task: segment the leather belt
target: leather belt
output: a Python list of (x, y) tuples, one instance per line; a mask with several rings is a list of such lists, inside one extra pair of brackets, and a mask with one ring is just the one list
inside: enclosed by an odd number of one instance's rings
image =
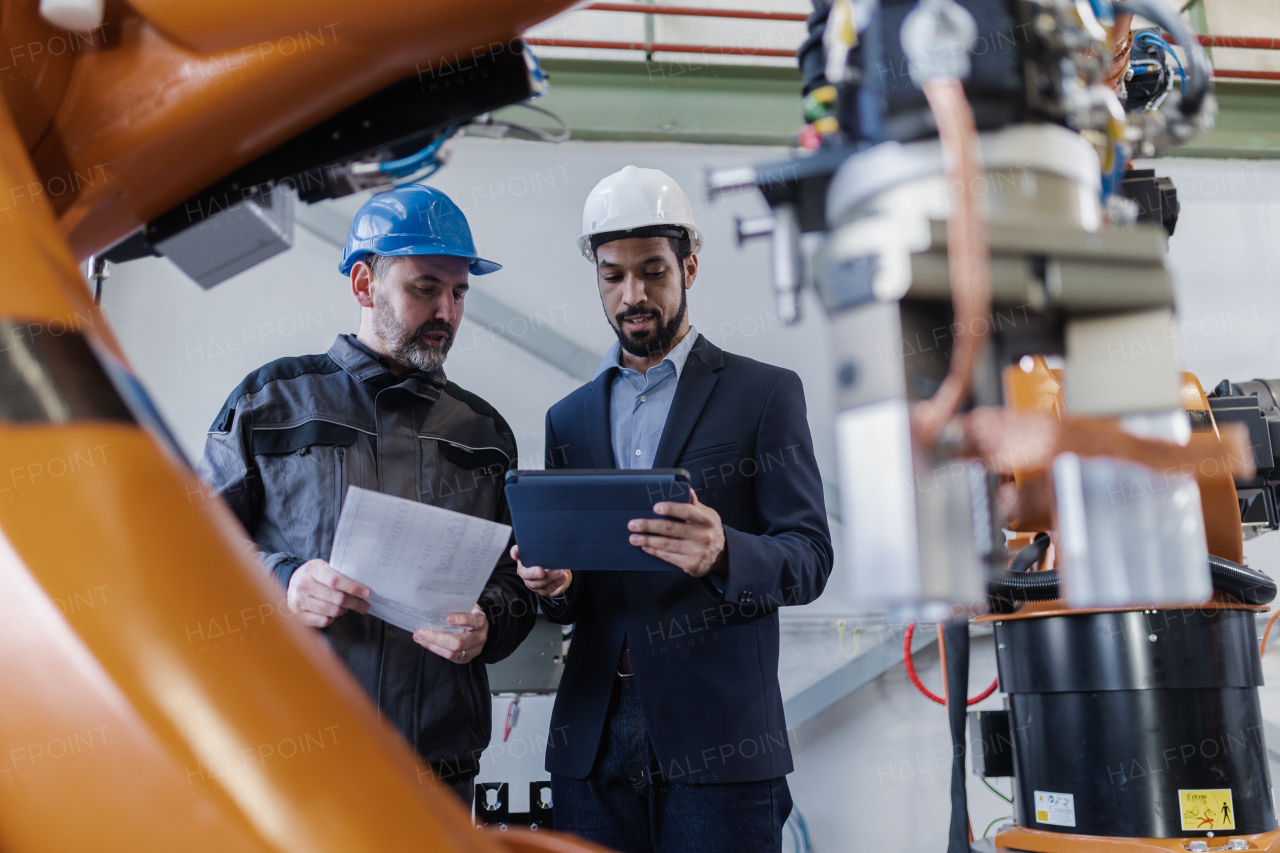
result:
[(630, 677), (634, 675), (629, 652), (629, 649), (623, 649), (617, 665), (617, 674), (622, 677)]

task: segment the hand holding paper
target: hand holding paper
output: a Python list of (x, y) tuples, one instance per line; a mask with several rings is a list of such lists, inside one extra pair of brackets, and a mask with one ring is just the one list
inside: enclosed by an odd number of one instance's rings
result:
[(338, 573), (325, 560), (309, 560), (298, 568), (291, 577), (287, 592), (288, 609), (300, 617), (301, 622), (309, 627), (324, 628), (348, 610), (367, 613), (370, 606), (367, 600), (369, 590), (362, 585)]
[(462, 628), (458, 633), (435, 631), (426, 628), (420, 629), (415, 633), (413, 639), (420, 645), (439, 656), (460, 664), (473, 660), (480, 654), (487, 640), (488, 632), (488, 624), (487, 615), (477, 605), (468, 613), (453, 613), (448, 618), (450, 625)]
[[(338, 523), (330, 563), (335, 570), (369, 589), (370, 614), (413, 633), (425, 628), (435, 632), (457, 634), (482, 632), (487, 637), (487, 619), (481, 628), (471, 624), (450, 624), (449, 614), (459, 614), (467, 621), (510, 535), (510, 526), (402, 498), (350, 486)], [(451, 650), (455, 655), (470, 646), (464, 643)], [(479, 653), (478, 648), (469, 650), (462, 661)]]

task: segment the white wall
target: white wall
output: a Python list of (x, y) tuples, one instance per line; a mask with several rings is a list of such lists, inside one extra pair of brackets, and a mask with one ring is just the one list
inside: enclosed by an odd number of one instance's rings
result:
[[(507, 267), (472, 284), (593, 352), (602, 353), (613, 339), (596, 296), (591, 268), (574, 248), (582, 200), (598, 178), (629, 163), (665, 169), (687, 189), (708, 237), (698, 282), (690, 296), (691, 319), (720, 346), (797, 370), (805, 383), (818, 458), (827, 472), (833, 468), (827, 330), (812, 301), (800, 326), (784, 329), (774, 318), (765, 245), (734, 246), (733, 216), (763, 212), (762, 201), (744, 195), (708, 208), (700, 191), (703, 168), (776, 158), (778, 149), (657, 144), (568, 143), (562, 146), (464, 139), (436, 182), (468, 212), (481, 251)], [(331, 247), (299, 228), (293, 250), (206, 293), (161, 259), (117, 266), (106, 285), (104, 306), (135, 367), (190, 455), (198, 455), (204, 431), (226, 396), (248, 371), (279, 356), (324, 351), (338, 332), (355, 331), (357, 313)], [(915, 694), (897, 668), (792, 731), (797, 768), (790, 781), (797, 805), (806, 815), (818, 851), (942, 849), (948, 818), (948, 741), (944, 711)], [(1179, 297), (1178, 347), (1184, 364), (1209, 388), (1219, 380), (1280, 375), (1280, 164), (1172, 159), (1153, 163), (1176, 182), (1184, 209), (1168, 254)], [(544, 411), (578, 382), (465, 321), (446, 369), (451, 378), (495, 404), (514, 426), (526, 465), (539, 464)], [(548, 703), (531, 700), (509, 746), (485, 756), (486, 773), (492, 780), (533, 778)], [(829, 656), (837, 656), (834, 619), (844, 608), (838, 571), (823, 599), (804, 616), (805, 629), (826, 632)], [(971, 815), (976, 832), (1010, 809), (971, 779)], [(1246, 545), (1253, 566), (1280, 572), (1280, 534)], [(972, 693), (995, 675), (988, 641), (975, 642)], [(924, 681), (940, 689), (935, 654), (921, 657)], [(1264, 714), (1280, 721), (1277, 699), (1264, 694)], [(350, 198), (333, 205), (349, 217), (362, 199)], [(783, 631), (799, 631), (802, 620), (792, 611)], [(999, 707), (999, 695), (983, 706)]]
[[(553, 331), (602, 356), (614, 338), (600, 307), (593, 271), (576, 249), (584, 198), (600, 178), (630, 163), (663, 168), (687, 190), (707, 239), (697, 283), (689, 295), (691, 321), (718, 346), (797, 370), (806, 384), (820, 461), (828, 470), (833, 459), (830, 406), (823, 391), (828, 336), (812, 305), (804, 323), (788, 329), (777, 320), (767, 280), (768, 250), (763, 243), (736, 248), (733, 216), (763, 213), (764, 202), (745, 194), (708, 207), (701, 190), (704, 168), (778, 158), (780, 149), (670, 144), (638, 145), (569, 142), (563, 145), (467, 138), (459, 141), (452, 161), (432, 182), (452, 196), (468, 215), (479, 251), (505, 266), (500, 272), (472, 279), (472, 285)], [(249, 371), (277, 357), (324, 351), (339, 332), (355, 332), (359, 315), (345, 279), (336, 271), (339, 252), (299, 227), (293, 249), (205, 293), (164, 259), (148, 259), (114, 267), (102, 302), (133, 363), (189, 454), (198, 455), (206, 429), (227, 395)], [(580, 384), (465, 320), (445, 369), (450, 378), (493, 403), (515, 429), (524, 461), (533, 466), (542, 453), (543, 417), (548, 406)], [(362, 194), (331, 203), (348, 220), (367, 196)]]
[[(1173, 272), (1177, 303), (1177, 325), (1173, 339), (1185, 370), (1196, 373), (1207, 393), (1224, 378), (1234, 381), (1280, 377), (1280, 227), (1280, 163), (1263, 161), (1178, 159), (1170, 158), (1137, 164), (1173, 178), (1182, 207), (1175, 233), (1169, 243), (1169, 266)], [(1280, 532), (1245, 542), (1245, 554), (1252, 566), (1280, 575)]]

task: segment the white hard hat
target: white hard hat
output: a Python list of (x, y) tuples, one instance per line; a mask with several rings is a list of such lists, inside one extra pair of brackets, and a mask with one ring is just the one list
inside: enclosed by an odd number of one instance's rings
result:
[[(701, 249), (703, 235), (693, 219), (691, 206), (685, 193), (672, 178), (660, 170), (640, 168), (630, 165), (601, 180), (590, 193), (584, 205), (582, 233), (577, 244), (587, 260), (595, 262), (592, 237), (596, 235), (665, 226), (683, 229), (690, 240), (693, 254)], [(625, 237), (625, 233), (618, 233), (616, 240)]]

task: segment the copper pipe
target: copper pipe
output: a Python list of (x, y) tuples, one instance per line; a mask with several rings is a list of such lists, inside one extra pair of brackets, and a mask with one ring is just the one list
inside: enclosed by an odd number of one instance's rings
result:
[(936, 121), (947, 168), (947, 178), (952, 190), (952, 207), (946, 226), (948, 264), (956, 332), (948, 371), (936, 393), (931, 398), (915, 403), (912, 414), (913, 436), (925, 447), (931, 447), (946, 424), (959, 410), (968, 397), (973, 372), (979, 361), (989, 328), (991, 305), (989, 250), (985, 222), (971, 187), (982, 175), (978, 154), (975, 121), (961, 82), (954, 78), (940, 78), (925, 82), (923, 90)]

